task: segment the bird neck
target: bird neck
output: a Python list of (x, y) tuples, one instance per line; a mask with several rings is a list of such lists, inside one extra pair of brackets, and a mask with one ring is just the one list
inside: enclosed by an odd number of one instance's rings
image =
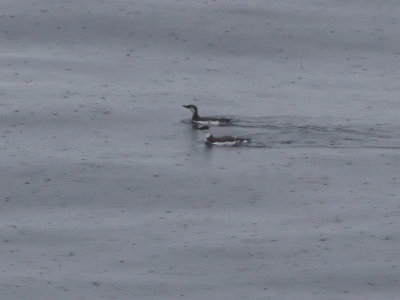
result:
[(197, 109), (191, 108), (192, 114), (193, 112), (193, 117), (199, 117)]

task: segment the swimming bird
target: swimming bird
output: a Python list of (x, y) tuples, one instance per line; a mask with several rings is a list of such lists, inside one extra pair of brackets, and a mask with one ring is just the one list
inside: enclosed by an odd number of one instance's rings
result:
[(216, 125), (225, 124), (231, 121), (231, 119), (214, 117), (200, 117), (198, 114), (198, 110), (197, 106), (193, 105), (183, 105), (183, 107), (184, 107), (191, 110), (193, 114), (192, 117), (191, 121), (194, 123), (204, 125)]
[(249, 143), (252, 141), (248, 138), (244, 138), (228, 136), (218, 137), (214, 137), (209, 127), (210, 126), (203, 126), (198, 129), (201, 130), (206, 134), (205, 142), (209, 144), (221, 146), (232, 146), (244, 143)]

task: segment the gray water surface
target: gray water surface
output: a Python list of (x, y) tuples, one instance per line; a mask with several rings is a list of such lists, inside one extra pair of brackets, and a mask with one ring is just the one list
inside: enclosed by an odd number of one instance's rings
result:
[[(1, 0), (0, 8), (0, 299), (69, 299), (179, 299), (376, 300), (397, 300), (400, 293), (399, 271), (400, 223), (399, 81), (400, 15), (398, 1), (337, 1), (333, 0), (311, 1), (168, 0), (100, 1)], [(214, 135), (250, 136), (253, 143), (238, 147), (207, 147), (203, 133), (193, 128), (183, 104), (197, 104), (201, 114), (233, 117), (232, 125), (213, 127)]]

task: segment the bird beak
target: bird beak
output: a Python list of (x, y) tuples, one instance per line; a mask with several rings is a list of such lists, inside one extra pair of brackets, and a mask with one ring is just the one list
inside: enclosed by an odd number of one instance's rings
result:
[(188, 106), (186, 105), (182, 105), (183, 107), (188, 109)]

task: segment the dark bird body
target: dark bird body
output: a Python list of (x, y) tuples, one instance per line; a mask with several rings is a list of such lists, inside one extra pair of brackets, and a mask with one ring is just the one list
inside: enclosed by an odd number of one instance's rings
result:
[(184, 107), (191, 110), (193, 114), (192, 117), (191, 121), (194, 123), (202, 125), (216, 125), (225, 124), (231, 121), (231, 119), (214, 117), (203, 117), (199, 116), (197, 106), (193, 105), (183, 105), (183, 107)]
[(204, 132), (205, 132), (206, 136), (205, 142), (209, 144), (221, 146), (231, 146), (238, 145), (244, 143), (250, 143), (251, 141), (250, 139), (246, 138), (228, 136), (218, 137), (214, 137), (209, 127), (207, 126), (201, 126), (203, 127), (198, 128)]

